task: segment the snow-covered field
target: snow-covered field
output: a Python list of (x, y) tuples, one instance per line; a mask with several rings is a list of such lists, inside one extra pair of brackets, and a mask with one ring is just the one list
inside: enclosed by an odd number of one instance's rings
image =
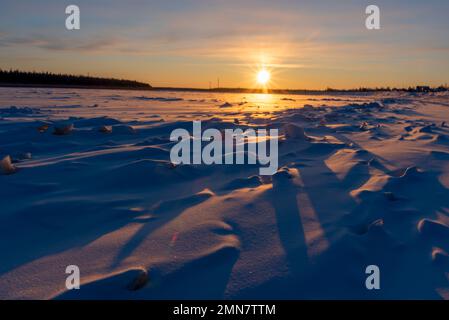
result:
[[(10, 156), (13, 163), (3, 160), (0, 178), (0, 299), (175, 299), (217, 299), (226, 298), (283, 299), (346, 298), (357, 299), (424, 298), (449, 300), (449, 95), (394, 93), (322, 96), (234, 94), (57, 89), (0, 88), (0, 158)], [(279, 170), (273, 177), (260, 177), (255, 165), (171, 165), (169, 155), (171, 130), (178, 128), (192, 129), (192, 120), (201, 120), (206, 128), (279, 128), (282, 135), (279, 144)], [(81, 271), (81, 290), (66, 291), (67, 265), (78, 265)], [(369, 264), (380, 267), (380, 290), (367, 290), (365, 269)]]

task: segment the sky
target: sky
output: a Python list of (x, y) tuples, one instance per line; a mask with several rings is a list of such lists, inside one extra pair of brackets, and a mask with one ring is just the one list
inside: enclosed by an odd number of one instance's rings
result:
[[(278, 89), (310, 89), (372, 87), (381, 86), (402, 87), (425, 84), (436, 85), (449, 83), (449, 1), (445, 0), (357, 0), (315, 0), (311, 1), (293, 0), (171, 0), (167, 1), (63, 0), (0, 0), (0, 68), (56, 72), (131, 79), (149, 83), (154, 86), (193, 87), (216, 87), (219, 78), (221, 87), (256, 87), (256, 72), (264, 67), (271, 72), (270, 87)], [(72, 4), (78, 5), (81, 12), (81, 30), (68, 31), (65, 27), (65, 8)], [(381, 9), (381, 30), (368, 30), (365, 26), (365, 8), (373, 3)]]

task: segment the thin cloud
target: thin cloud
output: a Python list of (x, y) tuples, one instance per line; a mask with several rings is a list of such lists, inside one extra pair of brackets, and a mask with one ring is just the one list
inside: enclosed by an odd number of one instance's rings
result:
[(0, 46), (7, 47), (24, 46), (38, 48), (52, 51), (85, 52), (99, 52), (110, 49), (116, 48), (119, 42), (115, 39), (109, 38), (93, 39), (73, 41), (74, 40), (63, 38), (51, 38), (38, 35), (33, 36), (13, 37), (3, 37), (0, 41)]

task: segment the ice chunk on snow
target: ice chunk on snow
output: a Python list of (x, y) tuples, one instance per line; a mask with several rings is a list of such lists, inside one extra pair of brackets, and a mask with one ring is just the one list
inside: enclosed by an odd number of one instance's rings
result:
[(11, 157), (8, 155), (7, 154), (0, 162), (0, 166), (4, 174), (11, 174), (16, 172), (17, 170), (17, 169), (12, 163)]

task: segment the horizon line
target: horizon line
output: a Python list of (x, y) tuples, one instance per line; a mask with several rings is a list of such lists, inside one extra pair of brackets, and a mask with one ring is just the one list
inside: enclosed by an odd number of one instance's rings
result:
[[(149, 86), (150, 87), (124, 87), (124, 89), (159, 90), (166, 90), (214, 92), (227, 92), (281, 93), (310, 92), (345, 92), (378, 91), (407, 91), (422, 88), (427, 88), (431, 90), (435, 90), (443, 88), (447, 90), (449, 88), (447, 83), (436, 85), (431, 85), (423, 83), (416, 83), (412, 85), (397, 87), (399, 86), (367, 86), (369, 87), (362, 86), (350, 88), (334, 88), (330, 86), (319, 89), (315, 88), (311, 89), (297, 88), (280, 88), (260, 87), (208, 87), (170, 86), (154, 86), (150, 83), (137, 80), (130, 79), (101, 76), (95, 76), (88, 74), (55, 73), (50, 71), (26, 71), (18, 69), (6, 69), (0, 67), (0, 72), (10, 73), (39, 74), (46, 76), (79, 77), (83, 77), (93, 79), (112, 80), (128, 82), (132, 82)], [(49, 83), (15, 82), (2, 82), (0, 78), (0, 87), (30, 87), (35, 86), (42, 87), (46, 86), (50, 87), (85, 88), (98, 88), (103, 86), (89, 85), (78, 85)], [(119, 89), (119, 87), (105, 85), (104, 88), (111, 87), (111, 89)]]

